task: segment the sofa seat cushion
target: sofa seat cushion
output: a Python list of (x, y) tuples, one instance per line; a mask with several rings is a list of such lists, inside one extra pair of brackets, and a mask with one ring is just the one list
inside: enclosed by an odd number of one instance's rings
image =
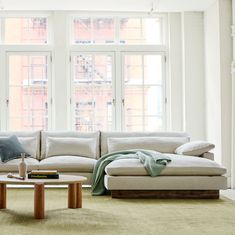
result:
[[(22, 159), (14, 159), (9, 161), (5, 163), (4, 163), (0, 161), (0, 172), (18, 172), (18, 165), (21, 160)], [(25, 158), (25, 161), (27, 165), (27, 171), (35, 170), (38, 169), (39, 163), (40, 162), (36, 159), (29, 157), (31, 158)]]
[[(192, 176), (196, 175), (205, 176), (211, 176), (222, 175), (226, 173), (226, 169), (219, 164), (211, 160), (193, 156), (185, 156), (173, 154), (166, 154), (173, 160), (167, 165), (165, 169), (163, 169), (160, 175), (168, 176), (172, 176), (176, 175), (181, 176)], [(144, 176), (149, 175), (148, 173), (138, 159), (122, 159), (111, 162), (109, 165), (107, 165), (105, 170), (108, 175), (113, 176)]]
[(98, 160), (90, 158), (75, 156), (52, 156), (54, 157), (47, 158), (40, 161), (39, 168), (41, 170), (45, 169), (46, 170), (50, 169), (53, 170), (57, 170), (63, 172), (78, 172), (76, 171), (83, 172), (93, 172), (93, 169), (97, 161)]

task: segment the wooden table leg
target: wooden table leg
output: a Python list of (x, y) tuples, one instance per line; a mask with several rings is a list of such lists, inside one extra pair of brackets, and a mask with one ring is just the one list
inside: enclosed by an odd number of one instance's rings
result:
[(76, 208), (76, 200), (77, 202), (76, 196), (77, 198), (76, 191), (77, 186), (74, 182), (74, 184), (69, 184), (68, 187), (68, 208), (72, 208), (72, 209)]
[(44, 184), (42, 183), (36, 183), (34, 186), (34, 215), (35, 219), (43, 219), (44, 217)]
[(77, 189), (77, 193), (76, 191), (77, 197), (76, 209), (77, 208), (82, 208), (82, 183), (77, 183), (77, 188), (76, 186)]
[(5, 209), (6, 207), (6, 184), (2, 183), (0, 185), (0, 209)]

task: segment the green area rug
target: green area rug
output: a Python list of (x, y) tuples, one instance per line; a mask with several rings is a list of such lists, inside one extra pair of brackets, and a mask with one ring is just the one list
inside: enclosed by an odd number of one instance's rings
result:
[(182, 200), (142, 199), (113, 199), (109, 196), (103, 196), (91, 197), (89, 189), (83, 189), (83, 208), (79, 209), (67, 209), (67, 189), (46, 189), (45, 201), (46, 217), (44, 220), (37, 220), (33, 219), (33, 189), (8, 189), (7, 195), (8, 201), (7, 210), (0, 210), (0, 235), (70, 235), (80, 234), (97, 235), (122, 235), (141, 234), (146, 235), (150, 234), (179, 235), (186, 235), (190, 234), (201, 235), (217, 235), (235, 234), (235, 202), (225, 198), (218, 200)]

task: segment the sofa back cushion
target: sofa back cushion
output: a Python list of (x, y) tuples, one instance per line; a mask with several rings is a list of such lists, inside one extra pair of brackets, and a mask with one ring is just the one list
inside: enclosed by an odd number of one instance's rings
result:
[(80, 156), (85, 157), (96, 158), (96, 138), (82, 138), (58, 137), (49, 137), (47, 138), (46, 147), (46, 158), (54, 156), (68, 155), (73, 156)]
[[(138, 142), (134, 145), (138, 148), (140, 148), (140, 145), (136, 146), (140, 141), (137, 140), (138, 138), (143, 137), (157, 137), (160, 139), (155, 139), (155, 141), (158, 141), (158, 146), (160, 140), (165, 143), (164, 146), (165, 149), (164, 152), (166, 151), (170, 153), (175, 152), (171, 150), (174, 149), (176, 145), (176, 141), (178, 143), (176, 148), (182, 144), (190, 141), (190, 138), (188, 134), (183, 132), (101, 132), (101, 156), (108, 153), (108, 138), (125, 138), (129, 139), (131, 138), (135, 138), (134, 140)], [(171, 143), (168, 142), (169, 147), (169, 151), (167, 148), (166, 150), (167, 141), (171, 141), (173, 142), (173, 147), (170, 147)], [(152, 144), (153, 139), (150, 139), (146, 142), (150, 141), (150, 143), (148, 143), (148, 146), (152, 145), (153, 143)], [(128, 148), (129, 147), (134, 147), (130, 139)], [(111, 139), (112, 143), (114, 142)], [(167, 138), (171, 138), (169, 139), (167, 140)], [(161, 149), (157, 150), (160, 151), (160, 150)]]
[(8, 131), (4, 132), (0, 132), (0, 138), (8, 137), (13, 135), (17, 136), (18, 139), (25, 151), (31, 155), (31, 157), (39, 159), (40, 155), (40, 131), (33, 131), (17, 132), (13, 132)]
[[(73, 131), (42, 131), (41, 136), (42, 134), (41, 141), (41, 159), (43, 159), (47, 157), (47, 146), (48, 138), (56, 138), (53, 144), (54, 148), (56, 143), (56, 145), (58, 145), (58, 141), (60, 142), (62, 139), (71, 138), (71, 139), (73, 143), (69, 143), (69, 141), (65, 142), (62, 141), (64, 146), (65, 145), (68, 144), (66, 148), (67, 149), (70, 144), (74, 145), (75, 142), (79, 142), (79, 139), (88, 139), (88, 143), (90, 140), (91, 139), (93, 139), (95, 143), (95, 152), (94, 154), (92, 153), (93, 156), (88, 156), (91, 157), (98, 158), (99, 156), (99, 138), (100, 132), (91, 132), (85, 133)], [(52, 147), (50, 147), (49, 155), (51, 155)], [(57, 149), (56, 149), (55, 151), (61, 151)], [(73, 153), (75, 149), (74, 149), (70, 151), (73, 151)], [(74, 140), (75, 138), (76, 140), (76, 141)], [(52, 153), (55, 154), (55, 153), (56, 152)], [(65, 155), (64, 152), (63, 155)], [(61, 140), (58, 139), (60, 138)], [(51, 141), (50, 139), (49, 142)], [(83, 143), (84, 145), (84, 140)], [(80, 144), (81, 146), (81, 141)], [(63, 154), (58, 154), (61, 155)]]
[(130, 137), (126, 138), (108, 138), (108, 151), (109, 153), (123, 150), (136, 149), (143, 149), (154, 150), (163, 153), (173, 153), (176, 149), (187, 141), (187, 137), (135, 137)]

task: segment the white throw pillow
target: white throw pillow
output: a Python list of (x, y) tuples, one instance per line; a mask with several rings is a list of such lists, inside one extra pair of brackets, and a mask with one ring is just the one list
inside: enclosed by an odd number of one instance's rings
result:
[(206, 141), (191, 141), (193, 142), (186, 143), (178, 147), (175, 151), (176, 154), (188, 155), (193, 156), (199, 156), (203, 154), (204, 153), (208, 152), (215, 147), (215, 145)]
[(46, 157), (49, 157), (62, 155), (66, 155), (81, 156), (85, 157), (96, 158), (96, 139), (94, 138), (73, 138), (65, 137), (61, 138), (49, 137), (47, 138), (46, 147)]
[(25, 151), (31, 155), (31, 157), (36, 158), (37, 152), (37, 138), (35, 137), (18, 137), (18, 139), (22, 146), (25, 150)]
[(124, 138), (108, 138), (108, 152), (114, 152), (123, 150), (136, 149), (144, 149), (153, 150), (164, 153), (174, 153), (175, 149), (184, 143), (188, 141), (188, 137), (128, 137)]

